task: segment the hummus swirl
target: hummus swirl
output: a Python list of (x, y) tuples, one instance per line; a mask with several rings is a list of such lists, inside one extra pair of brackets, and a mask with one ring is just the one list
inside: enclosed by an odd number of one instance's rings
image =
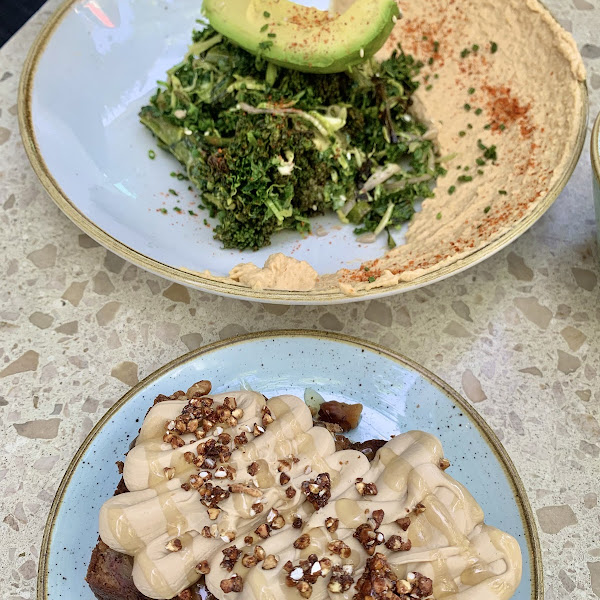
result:
[[(133, 579), (138, 590), (150, 598), (170, 599), (199, 579), (195, 566), (202, 561), (208, 561), (207, 588), (221, 600), (233, 597), (222, 590), (221, 581), (238, 576), (243, 579), (243, 597), (249, 600), (300, 599), (297, 589), (286, 586), (283, 568), (288, 560), (295, 564), (313, 554), (331, 560), (332, 565), (350, 564), (355, 583), (364, 570), (369, 555), (353, 534), (376, 511), (384, 511), (378, 530), (387, 539), (400, 533), (411, 541), (411, 550), (398, 552), (379, 544), (377, 551), (384, 554), (396, 575), (402, 579), (415, 570), (432, 579), (435, 600), (506, 600), (512, 596), (521, 579), (521, 558), (519, 546), (511, 536), (483, 523), (483, 512), (467, 490), (439, 467), (444, 454), (438, 438), (416, 430), (396, 436), (383, 446), (370, 464), (363, 453), (353, 450), (336, 451), (333, 436), (323, 427), (314, 427), (309, 408), (297, 397), (285, 395), (267, 399), (257, 392), (240, 391), (210, 395), (216, 407), (233, 397), (243, 414), (233, 428), (215, 428), (199, 441), (190, 433), (181, 434), (186, 443), (179, 448), (163, 441), (167, 423), (181, 415), (188, 399), (163, 401), (155, 405), (146, 416), (134, 448), (127, 454), (123, 476), (129, 492), (112, 497), (102, 506), (99, 519), (100, 538), (113, 549), (134, 556)], [(236, 471), (231, 479), (216, 479), (221, 464), (214, 465), (211, 481), (233, 491), (219, 503), (219, 517), (211, 519), (197, 491), (181, 487), (200, 470), (183, 457), (201, 444), (224, 433), (246, 436), (247, 442), (233, 449), (227, 465)], [(222, 550), (234, 546), (250, 555), (258, 543), (268, 555), (277, 556), (277, 566), (266, 571), (260, 564), (246, 568), (239, 559), (229, 571), (224, 568)], [(327, 472), (330, 482), (328, 502), (313, 502), (307, 492), (307, 483)], [(319, 577), (312, 590), (312, 598), (350, 599), (356, 593), (354, 586), (340, 594), (328, 591), (328, 577)], [(253, 532), (275, 513), (282, 517), (286, 523), (263, 540)], [(328, 549), (328, 543), (340, 539), (352, 550), (346, 559)], [(377, 495), (360, 495), (357, 481), (376, 485)], [(267, 406), (273, 420), (261, 431), (256, 429)], [(303, 534), (310, 536), (310, 544), (298, 549), (293, 543)], [(405, 533), (395, 521), (409, 515), (411, 521)], [(326, 519), (339, 519), (335, 532), (325, 526)], [(252, 494), (234, 492), (242, 488), (254, 490)], [(243, 538), (253, 536), (251, 545)], [(254, 504), (263, 505), (259, 513)]]

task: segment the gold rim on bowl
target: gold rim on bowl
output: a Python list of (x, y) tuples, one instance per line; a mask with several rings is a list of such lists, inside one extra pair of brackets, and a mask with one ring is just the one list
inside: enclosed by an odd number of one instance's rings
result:
[(376, 353), (415, 371), (440, 390), (465, 413), (480, 433), (500, 463), (512, 488), (513, 494), (520, 513), (530, 557), (531, 600), (544, 600), (543, 571), (540, 544), (534, 517), (523, 483), (510, 457), (495, 433), (478, 412), (447, 383), (419, 364), (401, 354), (374, 343), (338, 333), (303, 330), (277, 330), (242, 335), (216, 342), (180, 356), (152, 373), (137, 384), (114, 404), (104, 415), (88, 434), (71, 461), (60, 483), (49, 512), (43, 535), (40, 552), (37, 581), (37, 600), (48, 600), (47, 591), (48, 564), (53, 530), (64, 495), (73, 475), (83, 456), (97, 435), (119, 410), (133, 397), (149, 385), (167, 373), (201, 356), (231, 345), (235, 345), (257, 340), (285, 337), (304, 337), (330, 340), (355, 346)]
[(593, 174), (593, 175), (600, 186), (600, 152), (599, 148), (600, 136), (600, 112), (596, 118), (593, 127), (590, 140), (590, 152)]
[(64, 192), (46, 165), (35, 136), (32, 114), (32, 89), (37, 66), (46, 45), (68, 11), (78, 0), (65, 0), (44, 26), (34, 42), (25, 61), (19, 85), (18, 104), (18, 115), (22, 141), (31, 164), (43, 187), (60, 209), (83, 231), (109, 250), (136, 265), (165, 278), (190, 287), (224, 296), (270, 303), (291, 304), (323, 304), (351, 302), (371, 298), (383, 297), (421, 287), (458, 273), (486, 259), (505, 247), (531, 227), (552, 205), (570, 178), (580, 157), (586, 134), (589, 102), (586, 82), (581, 82), (582, 103), (573, 154), (564, 171), (549, 191), (524, 218), (511, 229), (490, 243), (449, 265), (444, 266), (408, 282), (401, 282), (388, 288), (377, 288), (361, 291), (349, 296), (339, 291), (326, 290), (321, 292), (290, 292), (274, 290), (255, 290), (234, 282), (218, 281), (184, 269), (167, 265), (136, 250), (110, 235), (80, 211), (76, 205)]

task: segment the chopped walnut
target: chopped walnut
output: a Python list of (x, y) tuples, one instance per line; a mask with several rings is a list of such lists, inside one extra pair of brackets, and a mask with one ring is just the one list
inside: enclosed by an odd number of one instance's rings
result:
[(331, 517), (328, 517), (325, 521), (325, 526), (328, 531), (332, 533), (336, 531), (338, 529), (339, 523), (339, 519)]
[(298, 529), (302, 527), (303, 525), (303, 521), (301, 517), (297, 516), (295, 517), (294, 518), (292, 524), (293, 528), (297, 528)]
[(270, 533), (270, 526), (266, 523), (264, 523), (257, 527), (255, 531), (256, 534), (263, 539), (265, 539), (269, 537)]
[(165, 476), (167, 480), (170, 480), (174, 478), (175, 474), (175, 468), (173, 467), (165, 467), (163, 470)]
[(238, 447), (244, 445), (248, 443), (248, 438), (247, 440), (246, 432), (242, 431), (240, 434), (234, 437), (234, 443), (236, 447)]
[(253, 554), (256, 558), (258, 562), (262, 561), (265, 557), (266, 553), (263, 547), (259, 545), (256, 545), (254, 549)]
[(254, 540), (253, 536), (249, 535), (246, 535), (244, 538), (244, 543), (249, 546), (250, 545), (254, 542)]
[(218, 435), (218, 440), (219, 444), (224, 445), (228, 445), (231, 441), (231, 435), (228, 433), (222, 433)]
[(182, 548), (182, 544), (180, 539), (179, 538), (175, 538), (171, 540), (165, 545), (166, 550), (170, 552), (177, 552), (181, 550)]
[(258, 473), (259, 467), (258, 463), (256, 462), (252, 462), (247, 468), (247, 473), (252, 476), (256, 475)]
[(264, 505), (259, 502), (257, 503), (252, 504), (251, 508), (251, 512), (254, 511), (254, 515), (262, 513), (264, 509)]
[(201, 562), (196, 565), (195, 569), (197, 573), (206, 575), (206, 574), (210, 573), (210, 567), (208, 561), (204, 560), (201, 561)]
[(241, 552), (235, 545), (229, 547), (222, 550), (224, 557), (220, 564), (221, 567), (230, 572), (232, 571), (241, 553)]
[(351, 549), (344, 541), (337, 539), (338, 540), (333, 540), (328, 543), (328, 549), (332, 552), (339, 555), (343, 558), (349, 558), (351, 554)]
[(295, 488), (291, 486), (290, 485), (287, 489), (286, 487), (285, 493), (287, 498), (293, 498), (296, 494), (297, 492)]
[(422, 513), (425, 512), (426, 508), (422, 503), (417, 503), (414, 509), (415, 514), (417, 514), (417, 515)]
[(177, 599), (180, 600), (193, 600), (193, 598), (192, 591), (188, 588), (183, 590), (177, 595)]
[(258, 437), (265, 433), (265, 428), (262, 426), (255, 423), (254, 424), (253, 429), (252, 434), (253, 432), (254, 437)]
[(280, 474), (279, 481), (281, 486), (286, 485), (290, 480), (290, 476), (286, 474), (288, 473), (283, 472)]
[(407, 531), (410, 525), (411, 521), (409, 517), (403, 517), (405, 518), (400, 518), (395, 521), (398, 526), (404, 531)]
[(310, 598), (310, 597), (312, 593), (312, 588), (311, 584), (305, 581), (301, 581), (297, 583), (296, 587), (301, 596), (306, 599)]
[(207, 512), (210, 520), (215, 520), (219, 517), (221, 510), (215, 507), (211, 507), (207, 509)]
[(373, 555), (375, 551), (375, 547), (385, 542), (385, 539), (382, 533), (375, 531), (369, 522), (358, 526), (353, 535), (361, 544), (369, 556)]
[(352, 576), (353, 572), (353, 566), (351, 564), (343, 566), (337, 565), (332, 567), (332, 574), (327, 587), (330, 592), (335, 593), (340, 593), (348, 591), (354, 583), (354, 580)]
[(307, 548), (310, 544), (310, 539), (311, 541), (310, 535), (306, 533), (304, 533), (298, 538), (294, 541), (293, 546), (298, 549), (303, 549)]
[(283, 528), (285, 525), (285, 520), (283, 516), (282, 515), (278, 515), (278, 516), (274, 518), (271, 524), (271, 529), (276, 530)]
[(225, 407), (230, 410), (235, 410), (237, 407), (237, 403), (235, 398), (233, 397), (225, 397), (225, 398), (223, 402), (224, 407)]
[(196, 456), (193, 452), (188, 451), (184, 453), (184, 460), (188, 463), (194, 463)]
[(275, 568), (278, 564), (278, 560), (276, 556), (272, 554), (270, 554), (265, 557), (263, 561), (262, 568), (262, 569), (266, 570), (270, 570)]
[(373, 495), (377, 495), (378, 491), (375, 483), (366, 483), (359, 477), (356, 481), (355, 486), (358, 492), (362, 496)]
[(441, 470), (445, 470), (449, 468), (451, 464), (449, 460), (445, 458), (441, 458), (439, 463), (439, 467)]
[(243, 580), (241, 576), (235, 573), (231, 578), (222, 580), (220, 583), (220, 588), (224, 593), (228, 593), (233, 592), (238, 593), (243, 590)]
[(243, 566), (247, 568), (250, 568), (254, 566), (259, 562), (258, 560), (254, 555), (244, 554), (241, 561)]
[(393, 551), (407, 551), (411, 549), (412, 545), (410, 540), (404, 541), (401, 536), (397, 535), (393, 535), (389, 537), (385, 544), (387, 548)]
[(329, 473), (320, 473), (315, 479), (301, 482), (301, 491), (305, 494), (307, 499), (313, 506), (317, 510), (327, 505), (331, 496), (331, 482)]
[(213, 537), (209, 526), (204, 526), (201, 533), (203, 537), (207, 538), (211, 538)]
[(122, 461), (116, 461), (115, 465), (116, 464), (118, 469), (118, 473), (121, 474), (123, 473), (124, 466), (124, 462)]

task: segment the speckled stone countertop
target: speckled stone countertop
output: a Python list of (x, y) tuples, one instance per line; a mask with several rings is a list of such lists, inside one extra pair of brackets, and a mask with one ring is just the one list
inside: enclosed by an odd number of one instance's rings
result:
[[(52, 0), (0, 50), (0, 340), (0, 413), (4, 430), (0, 442), (0, 597), (4, 600), (35, 599), (38, 550), (48, 510), (59, 482), (76, 449), (97, 420), (129, 387), (168, 361), (200, 345), (248, 331), (289, 328), (304, 328), (339, 331), (381, 343), (406, 355), (438, 374), (472, 402), (501, 438), (521, 474), (537, 518), (543, 553), (547, 599), (600, 597), (600, 291), (588, 143), (568, 187), (543, 218), (511, 246), (476, 267), (433, 286), (385, 300), (328, 307), (288, 307), (231, 300), (186, 289), (145, 272), (110, 253), (76, 228), (49, 199), (31, 170), (20, 141), (17, 119), (17, 89), (22, 63), (37, 33), (59, 1)], [(592, 119), (600, 109), (600, 4), (595, 0), (547, 0), (546, 4), (574, 35), (588, 68)]]

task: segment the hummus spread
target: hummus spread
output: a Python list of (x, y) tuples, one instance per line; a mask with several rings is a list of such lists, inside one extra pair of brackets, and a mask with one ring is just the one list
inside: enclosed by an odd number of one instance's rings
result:
[[(284, 395), (267, 399), (252, 390), (227, 393), (158, 402), (147, 414), (135, 445), (126, 458), (123, 475), (128, 492), (112, 497), (102, 507), (99, 519), (100, 537), (111, 549), (134, 556), (133, 579), (138, 590), (150, 598), (171, 598), (205, 575), (207, 587), (220, 600), (242, 597), (251, 600), (298, 600), (302, 598), (348, 600), (356, 595), (355, 584), (374, 567), (371, 558), (386, 562), (397, 585), (415, 586), (418, 580), (428, 592), (417, 597), (435, 596), (436, 600), (508, 600), (513, 594), (521, 578), (522, 561), (518, 543), (509, 535), (483, 522), (484, 513), (468, 491), (443, 470), (448, 466), (438, 438), (420, 431), (402, 433), (385, 444), (370, 463), (363, 453), (353, 450), (336, 451), (333, 436), (323, 427), (314, 427), (310, 410), (299, 397)], [(198, 420), (191, 426), (190, 412), (206, 406), (225, 417), (198, 429)]]
[[(413, 109), (416, 116), (436, 132), (439, 155), (449, 157), (446, 175), (438, 178), (434, 197), (426, 200), (410, 223), (405, 243), (375, 260), (365, 262), (358, 268), (307, 278), (307, 263), (287, 263), (282, 270), (265, 264), (265, 273), (253, 266), (233, 268), (231, 279), (248, 286), (269, 289), (331, 291), (340, 290), (346, 294), (406, 282), (451, 265), (496, 241), (533, 213), (537, 205), (564, 176), (575, 151), (585, 102), (585, 70), (574, 40), (537, 0), (397, 0), (403, 14), (378, 56), (384, 60), (400, 42), (405, 51), (424, 63)], [(481, 166), (483, 148), (495, 147), (495, 157)], [(342, 12), (353, 0), (334, 0), (334, 9)]]

